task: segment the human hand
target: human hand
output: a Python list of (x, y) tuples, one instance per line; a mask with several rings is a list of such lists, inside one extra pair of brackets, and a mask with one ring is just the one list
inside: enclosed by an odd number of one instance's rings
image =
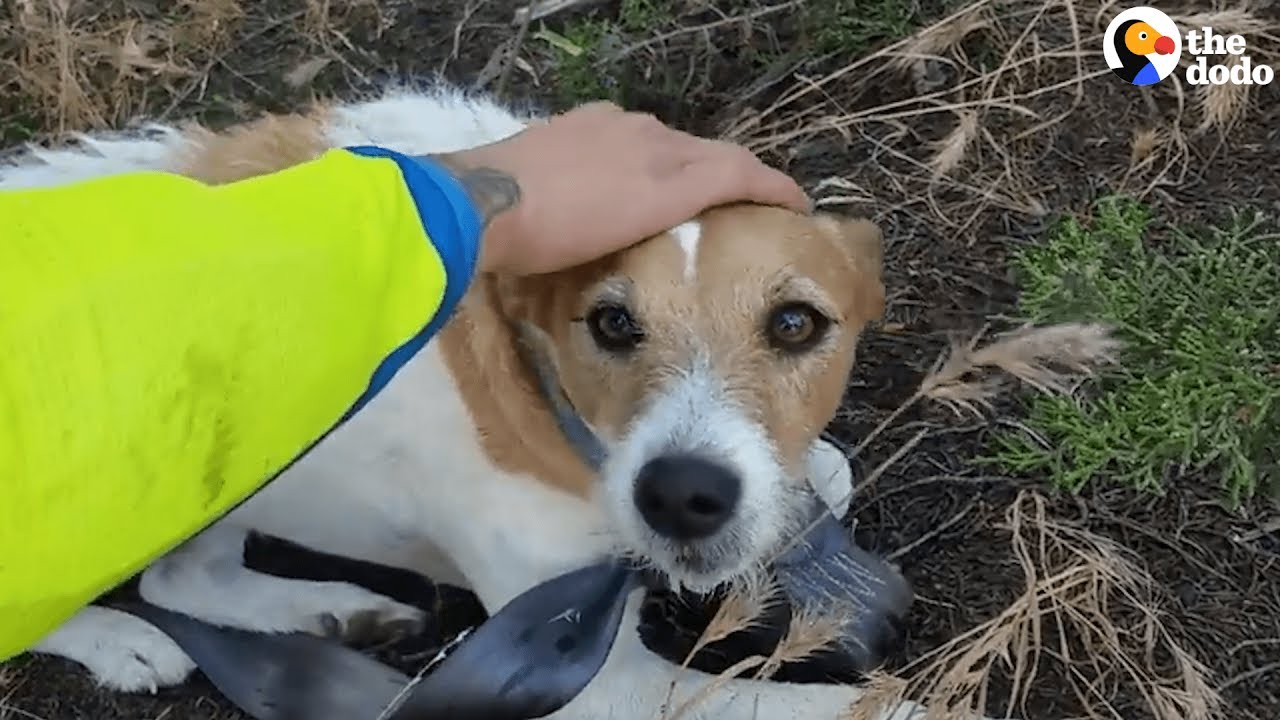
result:
[(626, 112), (609, 102), (583, 105), (497, 143), (430, 158), (448, 167), (467, 189), (486, 222), (478, 266), (481, 271), (532, 274), (550, 272), (587, 262), (674, 227), (710, 207), (737, 201), (783, 206), (807, 213), (811, 204), (801, 188), (787, 175), (764, 164), (746, 148), (730, 143), (700, 138), (670, 128), (648, 114)]

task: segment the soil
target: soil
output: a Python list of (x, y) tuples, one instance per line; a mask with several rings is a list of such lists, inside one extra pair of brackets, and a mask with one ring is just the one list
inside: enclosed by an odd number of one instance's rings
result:
[[(919, 594), (892, 665), (899, 665), (994, 616), (1023, 590), (1023, 576), (1001, 521), (1020, 490), (1035, 489), (1049, 496), (1051, 516), (1076, 523), (1131, 548), (1159, 584), (1161, 608), (1178, 637), (1207, 665), (1226, 701), (1225, 718), (1273, 719), (1280, 697), (1280, 535), (1272, 522), (1280, 510), (1264, 498), (1234, 512), (1221, 507), (1213, 478), (1180, 477), (1161, 498), (1123, 490), (1089, 490), (1074, 496), (1053, 492), (1041, 478), (1006, 478), (970, 463), (1001, 423), (1016, 418), (1020, 407), (1011, 399), (990, 418), (957, 422), (950, 412), (925, 406), (908, 412), (866, 449), (863, 466), (876, 466), (924, 427), (927, 437), (858, 498), (851, 514), (863, 546), (887, 553), (906, 548), (896, 559)], [(387, 79), (443, 77), (467, 86), (483, 75), (495, 86), (495, 50), (515, 37), (511, 2), (398, 2), (349, 4), (322, 42), (299, 29), (304, 5), (284, 0), (256, 2), (202, 76), (142, 105), (155, 118), (197, 117), (218, 126), (265, 111), (291, 110), (315, 96), (352, 97)], [(886, 323), (868, 333), (833, 436), (851, 447), (906, 398), (953, 335), (973, 332), (1011, 308), (1017, 296), (1004, 262), (1010, 246), (1041, 236), (1048, 218), (995, 210), (985, 212), (961, 242), (913, 207), (874, 205), (861, 208), (886, 226), (888, 283), (892, 296)], [(1225, 201), (1280, 212), (1280, 83), (1258, 99), (1259, 113), (1226, 137), (1210, 133), (1191, 141), (1192, 173), (1182, 183), (1165, 187), (1149, 199), (1177, 218), (1218, 217)], [(1099, 83), (1040, 146), (1041, 201), (1054, 212), (1088, 213), (1088, 203), (1122, 171), (1128, 152), (1103, 152), (1106, 147), (1128, 148), (1135, 117), (1155, 113), (1117, 83)], [(202, 677), (152, 696), (119, 696), (96, 690), (78, 667), (56, 658), (31, 657), (0, 691), (17, 716), (53, 720), (220, 719), (241, 718)], [(630, 103), (695, 132), (714, 133), (745, 108), (765, 106), (779, 91), (763, 80), (773, 69), (749, 52), (753, 43), (768, 51), (791, 40), (759, 33), (736, 38), (737, 47), (703, 55), (698, 80), (677, 84), (664, 77), (638, 83), (633, 75), (656, 65), (648, 55), (615, 67)], [(866, 167), (858, 181), (872, 198), (893, 182), (875, 137), (816, 135), (769, 156), (809, 187), (845, 168)], [(413, 650), (429, 651), (482, 616), (466, 593), (424, 585), (404, 591), (440, 620)], [(1018, 714), (1031, 719), (1086, 716), (1056, 666), (1045, 666)], [(508, 100), (557, 110), (565, 101), (550, 90), (554, 76), (533, 77), (517, 67), (501, 89)], [(287, 575), (311, 576), (323, 570), (280, 544), (262, 542), (250, 550), (252, 564)], [(1121, 685), (1112, 701), (1116, 716), (1137, 719), (1152, 717), (1139, 691)], [(911, 127), (921, 144), (945, 135), (951, 126), (934, 114)], [(310, 82), (294, 88), (284, 77), (317, 56), (330, 60)], [(852, 108), (908, 92), (887, 85), (861, 93)], [(143, 15), (165, 11), (159, 0), (137, 0), (126, 11)], [(660, 65), (688, 69), (676, 50)], [(546, 59), (529, 50), (535, 70)]]

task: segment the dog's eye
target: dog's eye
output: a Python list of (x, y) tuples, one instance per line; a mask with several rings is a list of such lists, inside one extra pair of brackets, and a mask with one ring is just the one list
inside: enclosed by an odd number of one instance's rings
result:
[(770, 344), (776, 349), (790, 353), (802, 352), (812, 348), (822, 339), (830, 323), (829, 319), (815, 308), (805, 303), (790, 303), (775, 308), (769, 316), (765, 330)]
[(622, 352), (633, 349), (644, 339), (644, 333), (629, 311), (620, 305), (605, 304), (597, 307), (587, 316), (587, 322), (594, 341), (601, 348), (610, 352)]

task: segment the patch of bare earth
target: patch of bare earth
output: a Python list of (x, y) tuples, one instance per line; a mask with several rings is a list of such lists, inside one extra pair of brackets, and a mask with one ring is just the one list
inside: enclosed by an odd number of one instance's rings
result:
[[(1143, 198), (1169, 217), (1204, 220), (1240, 204), (1280, 213), (1280, 87), (1195, 89), (1172, 78), (1150, 89), (1127, 86), (1109, 74), (1099, 49), (1106, 22), (1126, 6), (1094, 0), (995, 0), (917, 7), (931, 23), (901, 40), (823, 57), (797, 57), (784, 51), (804, 38), (788, 20), (800, 2), (683, 2), (671, 23), (613, 51), (600, 70), (630, 87), (630, 101), (684, 127), (745, 142), (805, 182), (824, 208), (871, 216), (886, 228), (890, 303), (886, 320), (867, 337), (833, 433), (865, 467), (849, 517), (859, 540), (898, 561), (918, 592), (903, 646), (849, 717), (866, 718), (873, 706), (906, 697), (934, 704), (938, 718), (962, 718), (969, 707), (1029, 719), (1270, 720), (1280, 705), (1280, 509), (1262, 499), (1232, 512), (1217, 504), (1213, 479), (1175, 477), (1162, 498), (1099, 486), (1075, 497), (1056, 493), (1040, 478), (1005, 478), (970, 462), (994, 430), (1019, 423), (1019, 398), (1029, 392), (1066, 392), (1112, 356), (1104, 330), (1089, 325), (1017, 330), (1002, 319), (1017, 294), (1003, 262), (1010, 249), (1036, 240), (1055, 215), (1086, 214), (1098, 193), (1121, 191)], [(7, 144), (152, 119), (198, 118), (217, 125), (325, 97), (353, 97), (386, 81), (443, 76), (521, 101), (557, 106), (558, 55), (514, 22), (517, 3), (302, 0), (6, 0), (0, 7), (0, 132)], [(154, 696), (125, 697), (99, 692), (69, 663), (39, 657), (2, 669), (0, 703), (11, 717), (61, 719), (239, 718), (201, 678)], [(1162, 4), (1184, 28), (1203, 25), (1244, 34), (1255, 59), (1280, 67), (1280, 11), (1273, 4)], [(736, 670), (784, 676), (822, 639), (823, 620), (797, 621), (783, 647)], [(675, 661), (681, 662), (706, 624), (721, 632), (751, 614), (748, 600), (697, 612)], [(592, 11), (573, 7), (537, 21), (559, 29)], [(474, 612), (474, 605), (445, 603), (443, 621)], [(716, 673), (746, 658), (704, 660)]]

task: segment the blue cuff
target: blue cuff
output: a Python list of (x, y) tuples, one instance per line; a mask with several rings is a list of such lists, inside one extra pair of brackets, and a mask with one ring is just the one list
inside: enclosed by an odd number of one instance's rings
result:
[(392, 352), (377, 368), (366, 391), (345, 416), (344, 420), (356, 412), (383, 388), (403, 365), (418, 352), (452, 315), (475, 275), (482, 231), (482, 218), (461, 183), (441, 166), (425, 159), (406, 155), (377, 146), (352, 146), (344, 149), (361, 156), (391, 159), (399, 166), (424, 228), (445, 268), (446, 284), (440, 306), (428, 324), (410, 340)]
[(388, 158), (394, 161), (399, 167), (423, 225), (443, 263), (446, 275), (446, 288), (437, 318), (447, 318), (452, 313), (474, 276), (478, 258), (482, 228), (482, 218), (461, 183), (440, 165), (420, 157), (413, 157), (377, 146), (350, 146), (347, 150), (360, 156)]

